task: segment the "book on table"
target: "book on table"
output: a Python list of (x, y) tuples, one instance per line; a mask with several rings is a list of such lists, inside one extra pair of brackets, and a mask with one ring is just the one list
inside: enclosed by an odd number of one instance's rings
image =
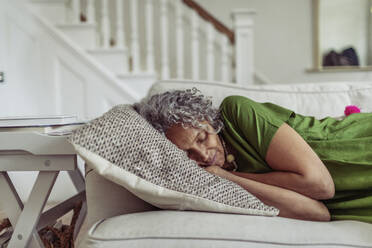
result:
[(18, 116), (0, 117), (0, 131), (4, 132), (19, 131), (34, 131), (51, 135), (66, 135), (70, 133), (75, 129), (85, 123), (85, 121), (78, 120), (77, 116), (67, 115), (58, 115), (54, 116)]

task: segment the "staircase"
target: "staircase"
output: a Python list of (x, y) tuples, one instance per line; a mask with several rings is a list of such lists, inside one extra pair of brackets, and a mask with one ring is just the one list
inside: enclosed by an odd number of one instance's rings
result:
[[(132, 103), (141, 99), (154, 81), (161, 79), (215, 80), (240, 84), (250, 84), (253, 80), (253, 12), (244, 10), (235, 11), (232, 15), (234, 19), (234, 33), (191, 0), (9, 0), (0, 0), (0, 71), (4, 73), (5, 82), (0, 82), (0, 117), (11, 116), (52, 115), (75, 115), (82, 120), (89, 120), (99, 116), (116, 104)], [(58, 178), (50, 197), (51, 202), (60, 202), (76, 193), (72, 187), (66, 188), (65, 184), (67, 179), (66, 175)], [(26, 199), (31, 185), (25, 185), (24, 177), (20, 176), (17, 183), (22, 200)]]
[(68, 0), (30, 0), (30, 7), (39, 15), (45, 18), (74, 42), (83, 48), (85, 52), (98, 61), (125, 84), (131, 87), (142, 97), (156, 79), (184, 79), (235, 82), (239, 84), (251, 84), (253, 79), (253, 12), (248, 10), (237, 10), (232, 13), (234, 21), (234, 32), (226, 27), (195, 2), (191, 0)]
[(7, 82), (0, 84), (0, 104), (7, 107), (2, 109), (2, 116), (45, 115), (77, 115), (79, 119), (87, 120), (97, 117), (114, 105), (122, 103), (132, 103), (141, 99), (156, 80), (178, 79), (185, 80), (201, 80), (231, 82), (242, 85), (248, 85), (258, 78), (253, 73), (253, 21), (254, 11), (238, 10), (232, 12), (234, 31), (230, 30), (192, 0), (0, 0), (0, 30), (6, 35), (0, 36), (0, 71), (4, 73)]

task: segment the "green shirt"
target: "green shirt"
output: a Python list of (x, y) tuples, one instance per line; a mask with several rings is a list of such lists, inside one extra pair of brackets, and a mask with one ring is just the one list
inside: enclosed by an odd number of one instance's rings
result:
[(336, 193), (334, 198), (324, 202), (330, 211), (334, 220), (349, 219), (372, 222), (372, 113), (362, 113), (350, 115), (342, 120), (337, 120), (330, 117), (319, 120), (313, 117), (297, 114), (290, 110), (271, 103), (259, 103), (242, 96), (231, 96), (224, 99), (220, 107), (221, 115), (225, 125), (222, 133), (223, 139), (237, 151), (238, 172), (263, 173), (273, 171), (265, 160), (267, 149), (277, 129), (285, 122), (295, 130), (308, 143), (321, 159), (330, 172), (335, 184)]

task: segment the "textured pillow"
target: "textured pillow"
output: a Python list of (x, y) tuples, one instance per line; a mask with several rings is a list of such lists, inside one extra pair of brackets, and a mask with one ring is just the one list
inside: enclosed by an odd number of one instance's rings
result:
[(163, 135), (156, 130), (129, 105), (118, 105), (103, 115), (75, 131), (69, 138), (79, 155), (85, 160), (102, 176), (124, 187), (138, 197), (160, 208), (167, 209), (209, 211), (273, 216), (278, 214), (279, 210), (273, 207), (267, 206), (260, 201), (254, 196), (238, 185), (230, 181), (209, 173), (204, 169), (199, 167), (194, 161), (189, 159), (184, 151), (180, 150)]

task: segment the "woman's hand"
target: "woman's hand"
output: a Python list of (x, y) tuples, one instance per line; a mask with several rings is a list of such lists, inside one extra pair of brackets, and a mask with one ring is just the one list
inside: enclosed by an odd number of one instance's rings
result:
[(214, 165), (210, 165), (212, 166), (205, 167), (205, 170), (212, 174), (216, 175), (228, 180), (232, 181), (232, 177), (236, 176), (235, 175), (219, 166)]
[(205, 167), (205, 170), (212, 174), (222, 177), (226, 177), (225, 176), (227, 172), (228, 171), (226, 171), (220, 167), (215, 165), (210, 165), (212, 166)]

